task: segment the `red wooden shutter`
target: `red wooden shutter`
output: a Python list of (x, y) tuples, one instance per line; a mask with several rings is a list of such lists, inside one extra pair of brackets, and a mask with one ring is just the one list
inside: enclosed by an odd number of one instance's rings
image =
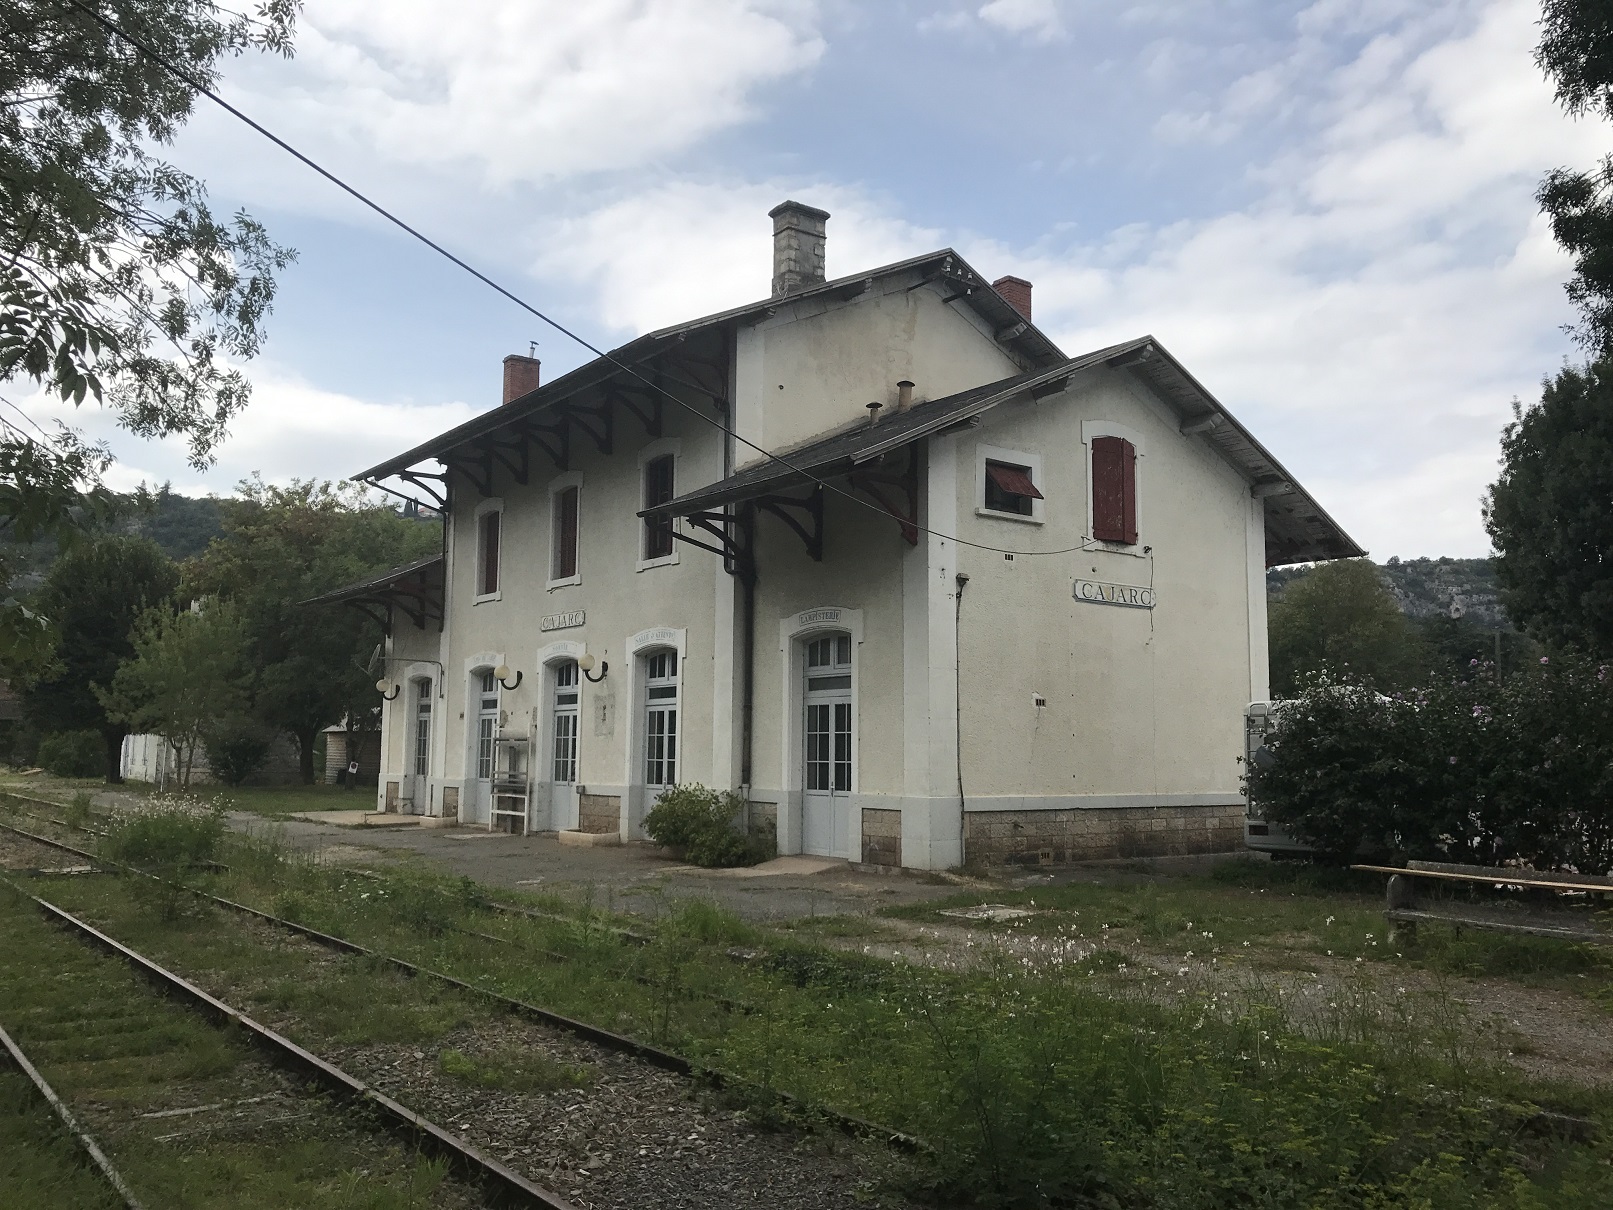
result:
[(1133, 545), (1137, 539), (1135, 475), (1135, 449), (1130, 442), (1118, 437), (1106, 436), (1094, 438), (1092, 442), (1092, 471), (1093, 537), (1099, 540)]
[(495, 511), (484, 514), (481, 520), (482, 557), (480, 595), (496, 594), (499, 584), (500, 529), (501, 514)]
[(578, 547), (578, 487), (568, 487), (556, 496), (556, 544), (555, 579), (563, 579), (576, 575)]

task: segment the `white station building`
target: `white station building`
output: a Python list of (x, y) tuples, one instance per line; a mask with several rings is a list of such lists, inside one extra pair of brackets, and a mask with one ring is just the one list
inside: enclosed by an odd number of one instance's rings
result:
[(543, 386), (534, 358), (505, 358), (503, 405), (356, 476), (443, 509), (444, 553), (325, 597), (382, 611), (388, 623), (379, 806), (495, 827), (641, 838), (643, 818), (665, 787), (687, 782), (744, 792), (753, 828), (775, 828), (778, 849), (919, 869), (1236, 849), (1242, 842), (1240, 767), (1244, 706), (1267, 697), (1266, 568), (1364, 553), (1256, 439), (1151, 336), (1069, 358), (1032, 323), (1031, 283), (1008, 276), (990, 284), (950, 249), (825, 281), (826, 213), (789, 201), (774, 209), (773, 293), (757, 303), (645, 335)]

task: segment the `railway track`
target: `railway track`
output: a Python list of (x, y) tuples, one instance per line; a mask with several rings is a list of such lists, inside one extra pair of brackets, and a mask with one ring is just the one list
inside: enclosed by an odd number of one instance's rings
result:
[[(360, 963), (355, 972), (379, 966), (419, 983), (437, 985), (513, 1023), (475, 1026), (472, 1045), (502, 1036), (509, 1045), (497, 1052), (515, 1056), (532, 1047), (565, 1057), (566, 1050), (601, 1077), (587, 1091), (561, 1098), (565, 1112), (585, 1119), (594, 1103), (615, 1103), (612, 1121), (594, 1120), (599, 1142), (559, 1123), (560, 1147), (585, 1154), (581, 1176), (544, 1167), (490, 1123), (476, 1122), (470, 1132), (479, 1146), (585, 1206), (708, 1206), (696, 1191), (706, 1185), (738, 1193), (757, 1182), (769, 1192), (763, 1200), (780, 1207), (853, 1206), (867, 1196), (853, 1191), (887, 1179), (877, 1174), (905, 1169), (906, 1157), (929, 1149), (907, 1135), (706, 1069), (681, 1055), (511, 997), (465, 979), (192, 887), (185, 890), (244, 922), (262, 938), (249, 943), (277, 948), (271, 935), (281, 934), (313, 955), (315, 947)], [(329, 1048), (298, 1035), (300, 1039), (402, 1101), (464, 1130), (477, 1110), (444, 1094), (443, 1080), (427, 1069), (435, 1058), (403, 1044)], [(744, 1114), (721, 1107), (735, 1102), (698, 1089), (731, 1090), (743, 1105), (776, 1104), (784, 1117), (830, 1127), (830, 1133), (756, 1131)], [(0, 822), (0, 830), (129, 876), (156, 877), (111, 863), (71, 843)], [(532, 1131), (548, 1111), (520, 1106), (490, 1114), (515, 1123), (521, 1144), (554, 1137), (548, 1125), (540, 1136)], [(645, 1184), (647, 1166), (659, 1156), (683, 1165), (666, 1196)], [(630, 1174), (615, 1173), (614, 1188), (596, 1169), (613, 1158), (620, 1165), (623, 1152), (646, 1156)], [(75, 885), (81, 901), (104, 902), (109, 891), (85, 881)], [(173, 965), (192, 970), (190, 951), (169, 949)], [(626, 1104), (615, 1094), (622, 1085), (648, 1101)], [(541, 1032), (570, 1035), (577, 1043), (544, 1043)], [(617, 1061), (588, 1057), (589, 1047), (621, 1056)], [(393, 1076), (400, 1060), (415, 1082)], [(634, 1067), (666, 1073), (658, 1079), (634, 1073)], [(507, 945), (511, 939), (488, 933), (481, 940)], [(697, 1154), (714, 1135), (719, 1141), (705, 1156)], [(750, 1200), (718, 1198), (715, 1204), (751, 1204)], [(320, 969), (324, 978), (336, 974), (328, 958)], [(829, 1157), (820, 1174), (814, 1154)], [(847, 1144), (832, 1143), (835, 1133), (851, 1137)], [(458, 1033), (442, 1044), (461, 1046)], [(676, 1132), (661, 1125), (680, 1119)]]
[[(140, 1098), (139, 1079), (119, 1081), (118, 1073), (163, 1059), (196, 1082), (197, 1065), (223, 1068), (207, 1086), (222, 1098), (213, 1104), (147, 1110), (136, 1115), (138, 1129), (126, 1132), (125, 1149), (181, 1138), (194, 1131), (163, 1129), (175, 1120), (235, 1108), (235, 1120), (212, 1121), (203, 1128), (258, 1131), (300, 1122), (317, 1125), (331, 1110), (307, 1094), (306, 1086), (317, 1087), (349, 1112), (392, 1129), (411, 1148), (443, 1158), (461, 1182), (480, 1191), (476, 1198), (452, 1197), (433, 1204), (480, 1204), (572, 1210), (571, 1203), (481, 1152), (472, 1144), (51, 902), (3, 879), (19, 902), (30, 904), (51, 923), (88, 946), (123, 962), (174, 1004), (121, 990), (90, 964), (64, 954), (55, 977), (84, 984), (82, 998), (28, 1006), (21, 1031), (35, 1036), (40, 1049), (81, 1084), (97, 1088), (98, 1098), (120, 1103)], [(106, 1149), (81, 1123), (14, 1036), (0, 1029), (8, 1057), (23, 1071), (127, 1206), (141, 1210), (130, 1181), (114, 1167)], [(244, 1039), (264, 1062), (293, 1079), (277, 1079), (230, 1052), (235, 1039)], [(198, 1040), (194, 1029), (172, 1019), (176, 1012), (206, 1019), (225, 1039)], [(219, 1089), (262, 1089), (255, 1097), (223, 1096)], [(245, 1106), (267, 1107), (240, 1113)]]
[[(748, 1088), (747, 1082), (698, 1064), (682, 1055), (503, 994), (434, 969), (374, 950), (361, 944), (186, 885), (186, 891), (231, 912), (260, 921), (303, 938), (325, 948), (359, 956), (385, 964), (413, 978), (425, 979), (440, 983), (518, 1017), (565, 1032), (686, 1078), (702, 1080), (718, 1088)], [(773, 1090), (766, 1094), (800, 1115), (814, 1117), (850, 1136), (878, 1141), (910, 1155), (928, 1150), (927, 1144), (911, 1135), (823, 1106), (805, 1103), (786, 1092)], [(0, 828), (90, 861), (145, 878), (157, 876), (102, 858), (76, 847), (2, 823)], [(510, 939), (466, 929), (465, 934), (501, 944), (514, 944)], [(553, 919), (551, 915), (498, 905), (511, 913)], [(746, 1007), (720, 997), (712, 997), (730, 1011), (746, 1011)], [(569, 961), (569, 956), (541, 950), (546, 955)], [(653, 940), (634, 933), (632, 943)], [(366, 872), (366, 876), (384, 880), (382, 875)], [(65, 827), (65, 822), (52, 819), (48, 822)]]

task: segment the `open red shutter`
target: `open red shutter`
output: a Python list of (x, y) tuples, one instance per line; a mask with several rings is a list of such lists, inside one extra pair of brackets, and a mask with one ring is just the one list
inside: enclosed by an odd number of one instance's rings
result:
[(1092, 442), (1092, 471), (1093, 537), (1099, 540), (1133, 545), (1137, 539), (1135, 477), (1135, 450), (1130, 442), (1118, 437), (1106, 436), (1094, 438)]
[(576, 574), (578, 537), (578, 488), (572, 487), (563, 490), (557, 499), (558, 515), (558, 563), (555, 579), (568, 578)]

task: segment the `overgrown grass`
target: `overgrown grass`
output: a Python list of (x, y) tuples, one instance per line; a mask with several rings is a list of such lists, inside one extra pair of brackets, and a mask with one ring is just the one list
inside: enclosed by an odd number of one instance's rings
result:
[[(240, 1041), (158, 994), (119, 961), (69, 938), (44, 922), (31, 903), (0, 887), (0, 1011), (14, 1036), (99, 1139), (120, 1172), (147, 1205), (281, 1210), (288, 1205), (317, 1210), (402, 1210), (430, 1206), (467, 1207), (477, 1203), (468, 1190), (444, 1185), (445, 1169), (354, 1120), (350, 1114), (304, 1094), (259, 1062)], [(11, 1207), (117, 1206), (94, 1176), (77, 1165), (70, 1146), (34, 1111), (8, 1069), (0, 1069), (0, 1205)], [(136, 936), (143, 930), (204, 942), (207, 921), (157, 923), (110, 879), (95, 890), (112, 906), (101, 919)], [(149, 1117), (158, 1111), (209, 1105), (244, 1109), (244, 1129), (205, 1114)]]
[(481, 1088), (522, 1092), (547, 1092), (586, 1087), (593, 1081), (593, 1074), (580, 1066), (561, 1063), (546, 1056), (528, 1051), (509, 1050), (492, 1055), (472, 1056), (451, 1048), (438, 1053), (438, 1066), (444, 1073), (464, 1083)]
[[(646, 945), (625, 944), (608, 915), (550, 898), (499, 892), (559, 914), (558, 920), (494, 915), (475, 886), (414, 871), (373, 878), (320, 866), (263, 835), (225, 840), (230, 870), (205, 877), (218, 891), (490, 988), (666, 1046), (752, 1082), (755, 1117), (768, 1121), (778, 1091), (894, 1126), (935, 1144), (918, 1190), (928, 1200), (1007, 1206), (1241, 1207), (1245, 1205), (1587, 1207), (1613, 1205), (1613, 1092), (1532, 1085), (1492, 1062), (1493, 1047), (1443, 988), (1401, 994), (1368, 976), (1326, 983), (1251, 968), (1233, 989), (1183, 973), (1138, 978), (1128, 947), (1245, 953), (1243, 940), (1291, 946), (1300, 954), (1373, 957), (1362, 971), (1413, 959), (1385, 957), (1376, 891), (1329, 888), (1302, 870), (1258, 887), (1245, 869), (1198, 879), (1048, 887), (990, 897), (1042, 911), (1007, 940), (982, 931), (972, 961), (950, 970), (894, 964), (754, 927), (710, 905), (651, 897)], [(492, 1011), (481, 1003), (353, 958), (315, 954), (231, 917), (164, 921), (115, 884), (75, 882), (60, 891), (116, 921), (115, 933), (288, 1018), (303, 1041), (436, 1040)], [(461, 1053), (438, 1064), (461, 1080), (519, 1079), (510, 1056)], [(1540, 1128), (1536, 1105), (1592, 1118), (1604, 1142), (1576, 1144)]]
[(26, 1078), (6, 1061), (0, 1063), (0, 1204), (11, 1210), (58, 1210), (64, 1206), (88, 1210), (119, 1210), (123, 1203), (97, 1173), (91, 1170), (82, 1152)]
[[(1421, 926), (1416, 944), (1389, 945), (1384, 917), (1382, 876), (1308, 863), (1232, 859), (1203, 876), (1125, 877), (1022, 889), (972, 890), (927, 903), (886, 909), (887, 917), (969, 927), (971, 922), (938, 914), (944, 910), (991, 902), (1033, 910), (1037, 915), (1005, 925), (973, 921), (979, 931), (1003, 930), (1022, 935), (1052, 934), (1064, 929), (1096, 944), (1134, 944), (1166, 955), (1192, 954), (1247, 961), (1273, 969), (1313, 969), (1317, 958), (1355, 959), (1393, 966), (1412, 966), (1444, 974), (1497, 977), (1558, 987), (1600, 1002), (1613, 982), (1613, 948), (1433, 925)], [(1426, 906), (1482, 900), (1483, 892), (1426, 888), (1422, 893)]]

